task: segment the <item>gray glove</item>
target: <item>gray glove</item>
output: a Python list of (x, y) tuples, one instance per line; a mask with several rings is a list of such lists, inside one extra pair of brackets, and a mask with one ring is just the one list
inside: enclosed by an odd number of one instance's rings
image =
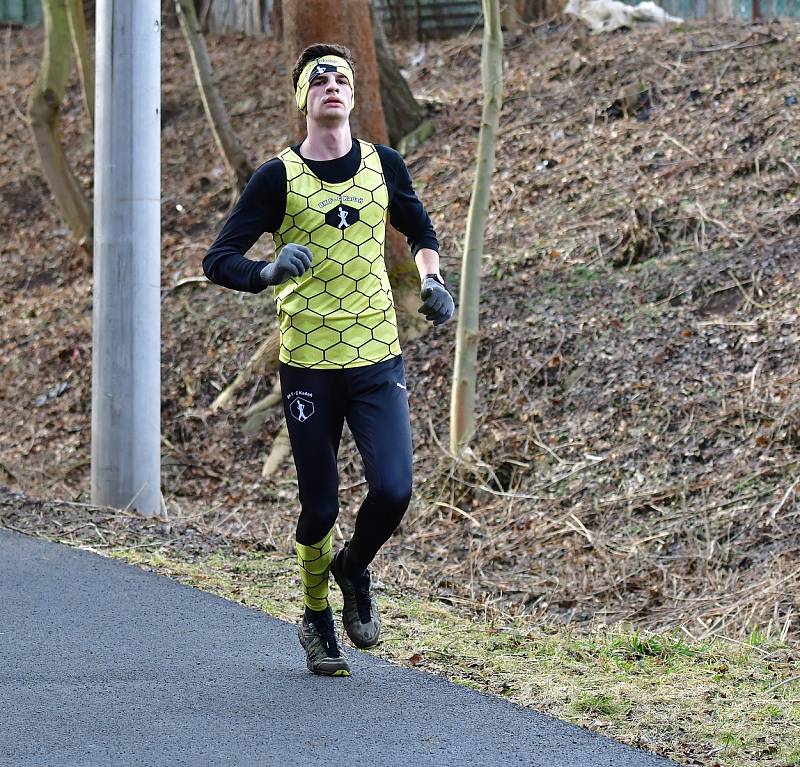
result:
[(441, 325), (452, 317), (454, 310), (454, 301), (441, 280), (435, 274), (428, 274), (423, 281), (420, 296), (423, 302), (418, 311), (424, 314), (427, 320), (432, 321), (434, 325)]
[(276, 260), (266, 265), (260, 272), (261, 281), (265, 285), (278, 285), (293, 277), (300, 276), (310, 267), (313, 260), (313, 255), (307, 247), (293, 243), (287, 243), (281, 250)]

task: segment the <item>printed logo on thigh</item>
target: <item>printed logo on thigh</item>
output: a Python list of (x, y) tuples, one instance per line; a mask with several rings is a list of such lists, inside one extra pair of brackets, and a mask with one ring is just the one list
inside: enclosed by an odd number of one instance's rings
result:
[(289, 410), (293, 417), (300, 422), (303, 422), (309, 419), (315, 413), (314, 403), (306, 398), (298, 397), (291, 402)]

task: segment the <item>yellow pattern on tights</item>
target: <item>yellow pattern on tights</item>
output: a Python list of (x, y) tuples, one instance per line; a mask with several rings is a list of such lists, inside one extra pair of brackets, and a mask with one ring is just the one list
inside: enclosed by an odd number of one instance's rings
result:
[(326, 609), (329, 605), (328, 599), (329, 591), (329, 571), (332, 558), (332, 529), (323, 539), (316, 544), (310, 546), (296, 542), (295, 546), (299, 565), (305, 606), (313, 610), (320, 611)]
[(377, 363), (400, 354), (396, 317), (391, 289), (383, 257), (388, 196), (379, 156), (373, 144), (361, 141), (361, 161), (356, 175), (346, 182), (334, 184), (320, 180), (293, 150), (287, 148), (279, 156), (286, 168), (287, 182), (286, 214), (274, 237), (277, 253), (288, 242), (307, 246), (313, 253), (313, 266), (302, 275), (275, 287), (274, 291), (280, 326), (280, 360), (293, 366), (309, 368), (349, 368)]

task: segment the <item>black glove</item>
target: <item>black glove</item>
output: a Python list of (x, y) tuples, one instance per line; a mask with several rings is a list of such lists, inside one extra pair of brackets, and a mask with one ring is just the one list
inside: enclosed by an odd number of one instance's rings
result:
[(292, 243), (287, 243), (281, 250), (275, 261), (266, 265), (260, 272), (261, 281), (265, 285), (278, 285), (293, 277), (300, 276), (310, 267), (313, 260), (313, 255), (307, 247)]
[(427, 274), (423, 282), (420, 296), (423, 303), (418, 311), (424, 314), (427, 320), (432, 321), (434, 325), (441, 325), (452, 317), (454, 310), (454, 303), (453, 299), (438, 276), (434, 274)]

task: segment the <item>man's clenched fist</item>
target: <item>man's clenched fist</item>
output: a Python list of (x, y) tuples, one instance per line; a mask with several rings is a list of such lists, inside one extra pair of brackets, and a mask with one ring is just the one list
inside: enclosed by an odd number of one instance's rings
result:
[(441, 325), (452, 317), (454, 310), (454, 301), (442, 282), (437, 275), (428, 274), (423, 281), (420, 296), (423, 303), (418, 311), (424, 314), (427, 320), (432, 321), (434, 325)]
[(278, 285), (293, 277), (300, 276), (310, 267), (314, 257), (308, 247), (288, 242), (281, 250), (276, 260), (263, 268), (260, 273), (263, 285)]

